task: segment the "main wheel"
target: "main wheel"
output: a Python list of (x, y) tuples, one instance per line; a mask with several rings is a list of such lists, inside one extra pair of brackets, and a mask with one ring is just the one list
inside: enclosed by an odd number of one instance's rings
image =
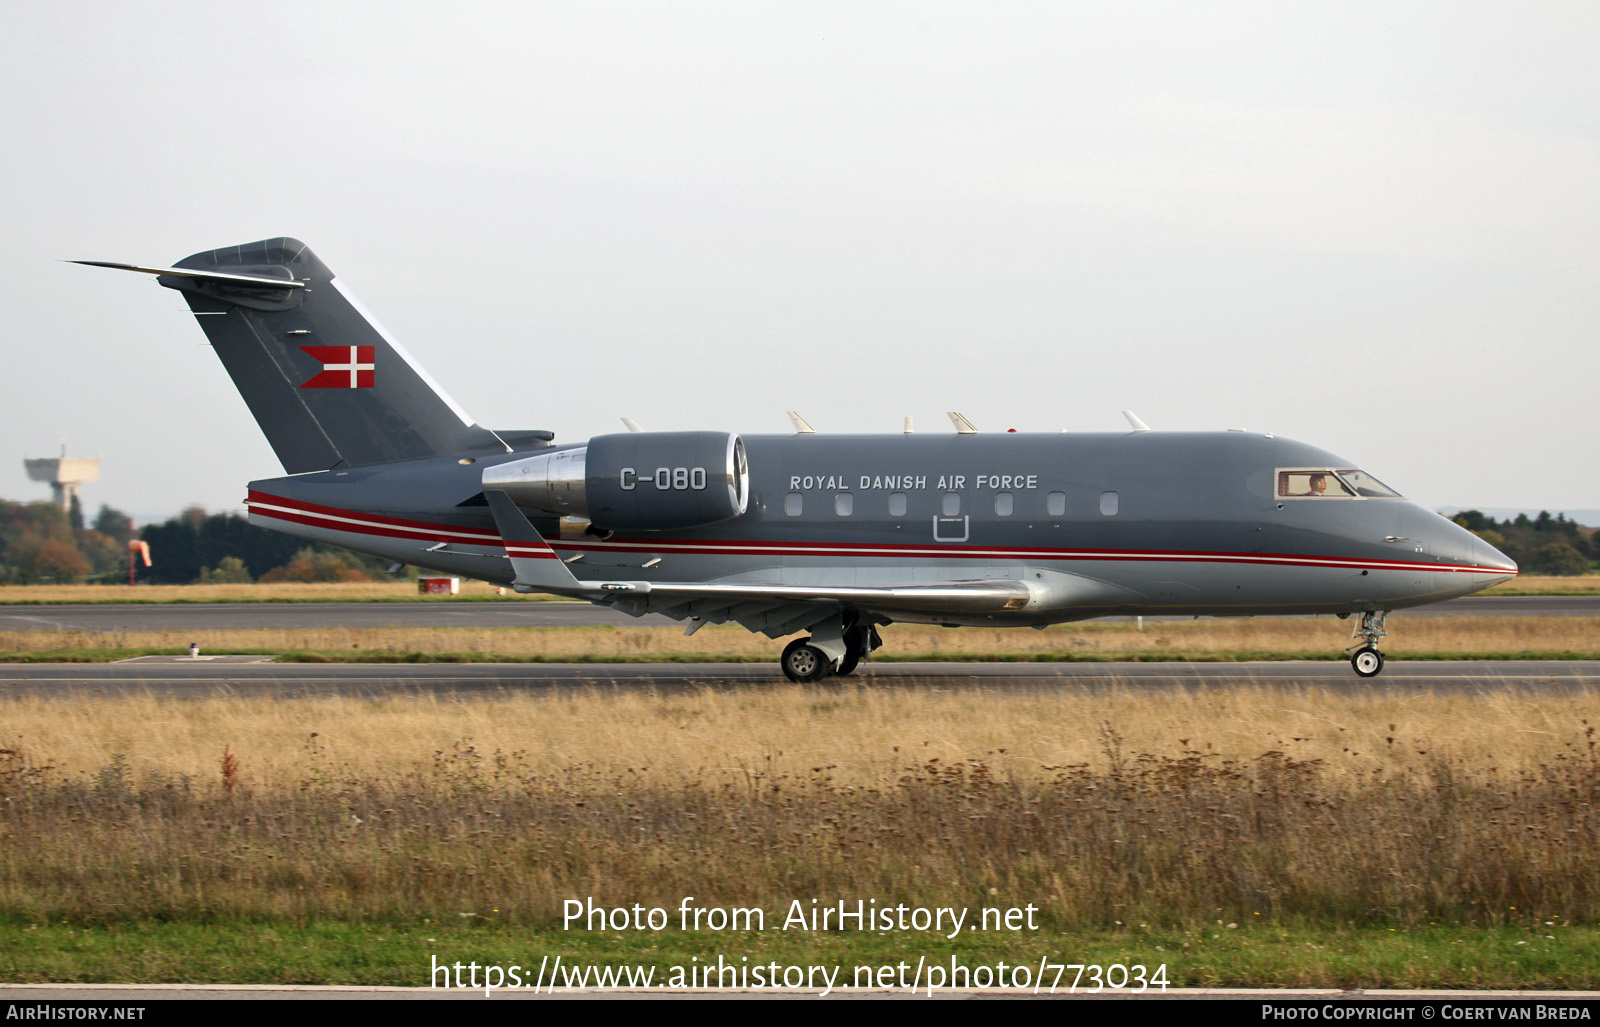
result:
[(825, 677), (832, 671), (831, 662), (823, 651), (810, 644), (811, 639), (807, 637), (792, 641), (784, 650), (780, 660), (781, 669), (791, 681), (806, 683), (818, 681)]
[(1358, 675), (1364, 678), (1371, 678), (1380, 673), (1383, 667), (1384, 659), (1381, 653), (1376, 649), (1370, 646), (1365, 646), (1355, 652), (1351, 660), (1352, 667)]

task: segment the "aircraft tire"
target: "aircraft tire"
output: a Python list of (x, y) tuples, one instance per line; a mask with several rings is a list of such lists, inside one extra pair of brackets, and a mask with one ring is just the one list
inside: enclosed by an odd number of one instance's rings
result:
[(799, 683), (809, 683), (819, 681), (828, 676), (832, 671), (831, 661), (823, 651), (810, 644), (810, 637), (793, 640), (784, 650), (780, 662), (782, 670), (790, 680)]
[(1370, 646), (1365, 646), (1355, 652), (1351, 659), (1352, 666), (1359, 677), (1370, 678), (1377, 676), (1383, 668), (1384, 659), (1381, 653), (1377, 649)]

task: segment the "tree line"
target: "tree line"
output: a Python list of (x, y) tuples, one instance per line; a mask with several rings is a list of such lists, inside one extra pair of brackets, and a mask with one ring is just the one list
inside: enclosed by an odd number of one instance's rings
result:
[(1589, 573), (1600, 558), (1600, 532), (1583, 528), (1560, 513), (1553, 516), (1546, 510), (1531, 518), (1524, 513), (1500, 522), (1474, 509), (1457, 514), (1454, 520), (1517, 562), (1522, 573), (1554, 575), (1577, 575)]
[[(150, 546), (152, 566), (135, 561), (135, 581), (154, 584), (243, 583), (254, 581), (368, 581), (385, 573), (384, 561), (250, 525), (240, 513), (209, 514), (193, 506), (165, 522), (144, 526), (136, 535)], [(22, 503), (0, 500), (0, 584), (127, 582), (130, 540), (135, 534), (128, 514), (104, 504), (93, 521), (86, 524), (79, 510), (64, 511), (49, 501)]]

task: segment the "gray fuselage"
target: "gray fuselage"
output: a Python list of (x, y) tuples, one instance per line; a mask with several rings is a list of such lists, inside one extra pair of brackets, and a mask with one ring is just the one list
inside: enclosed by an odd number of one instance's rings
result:
[[(1123, 434), (746, 435), (750, 491), (745, 513), (714, 524), (679, 530), (608, 532), (598, 510), (590, 523), (523, 508), (536, 529), (580, 578), (640, 581), (877, 588), (1002, 581), (1025, 584), (1029, 599), (1000, 610), (898, 607), (891, 598), (859, 605), (880, 619), (956, 624), (1043, 624), (1117, 614), (1231, 615), (1369, 612), (1430, 603), (1478, 591), (1517, 573), (1514, 562), (1439, 514), (1399, 497), (1280, 495), (1284, 468), (1351, 469), (1350, 462), (1296, 441), (1253, 433), (1132, 432)], [(553, 448), (387, 463), (252, 482), (251, 522), (437, 571), (510, 585), (513, 573), (482, 493), (485, 469)], [(649, 510), (651, 480), (645, 467), (634, 518)], [(602, 479), (625, 469), (590, 466)]]

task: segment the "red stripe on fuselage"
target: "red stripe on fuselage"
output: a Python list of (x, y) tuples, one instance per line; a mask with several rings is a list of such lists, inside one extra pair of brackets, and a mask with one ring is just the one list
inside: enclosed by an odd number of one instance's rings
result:
[[(845, 556), (867, 558), (993, 559), (1068, 561), (1140, 561), (1224, 563), (1506, 575), (1512, 572), (1501, 569), (1451, 564), (1343, 558), (1319, 555), (1270, 554), (1227, 551), (1112, 550), (1041, 547), (922, 545), (911, 543), (814, 543), (779, 541), (612, 538), (580, 541), (552, 538), (545, 540), (552, 547), (580, 552), (650, 552), (692, 555), (753, 556)], [(556, 557), (556, 553), (513, 542), (508, 546), (498, 534), (473, 528), (390, 517), (294, 500), (252, 490), (246, 504), (258, 516), (334, 531), (416, 541), (454, 543), (504, 549), (518, 557)]]

